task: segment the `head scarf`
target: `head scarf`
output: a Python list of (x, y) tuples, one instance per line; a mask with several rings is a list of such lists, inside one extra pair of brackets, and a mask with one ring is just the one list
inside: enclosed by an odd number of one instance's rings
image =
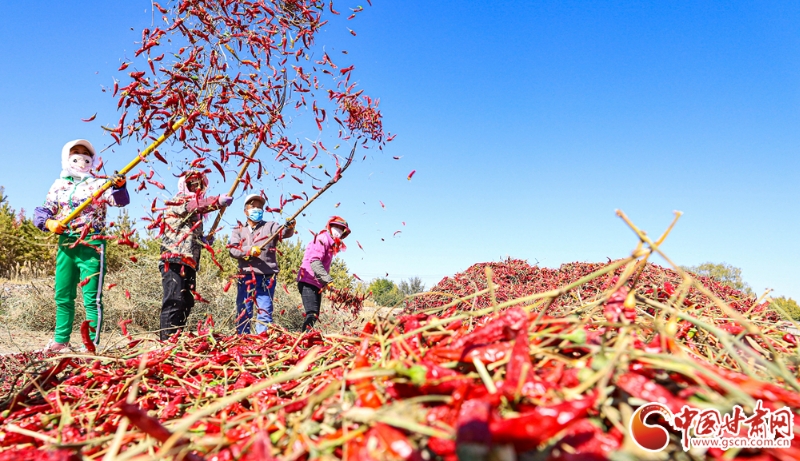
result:
[(76, 171), (72, 169), (69, 160), (71, 148), (77, 145), (82, 145), (90, 151), (92, 155), (92, 164), (91, 169), (96, 169), (99, 165), (99, 159), (92, 145), (88, 140), (82, 139), (78, 139), (69, 142), (64, 145), (62, 149), (62, 170), (60, 176), (62, 178), (72, 177), (75, 179), (81, 180), (92, 175), (91, 171), (85, 172)]

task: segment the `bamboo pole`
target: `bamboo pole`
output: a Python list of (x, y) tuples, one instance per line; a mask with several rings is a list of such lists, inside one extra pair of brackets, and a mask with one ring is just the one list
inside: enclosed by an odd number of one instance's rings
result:
[[(353, 159), (357, 145), (357, 142), (353, 147), (345, 165), (331, 180), (297, 210), (291, 217), (286, 220), (287, 223), (295, 220), (307, 207), (340, 179), (342, 174), (350, 165)], [(258, 245), (259, 248), (265, 247), (277, 237), (283, 230), (286, 227), (285, 224), (279, 227), (277, 231), (270, 236), (263, 244)]]
[[(124, 175), (138, 165), (142, 160), (153, 152), (156, 148), (177, 131), (177, 129), (187, 121), (187, 117), (181, 117), (178, 121), (173, 124), (169, 130), (164, 133), (144, 150), (135, 158), (119, 171), (119, 174)], [(112, 186), (112, 181), (108, 180), (102, 186), (61, 221), (62, 225), (66, 226), (74, 219), (91, 203), (99, 197)]]
[[(244, 174), (259, 148), (261, 144), (261, 140), (259, 138), (256, 142), (253, 148), (244, 162), (230, 190), (227, 195), (232, 198)], [(221, 221), (223, 214), (227, 208), (227, 206), (220, 209), (218, 214), (208, 233), (209, 236), (213, 235)]]

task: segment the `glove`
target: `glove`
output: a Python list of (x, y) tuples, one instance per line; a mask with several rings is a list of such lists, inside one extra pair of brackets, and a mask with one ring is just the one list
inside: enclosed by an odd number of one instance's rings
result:
[(222, 207), (226, 207), (230, 205), (233, 201), (233, 197), (231, 197), (226, 195), (222, 195), (218, 197), (218, 204)]
[(252, 246), (251, 249), (249, 253), (249, 256), (254, 257), (259, 257), (261, 253), (261, 248), (258, 246)]
[(209, 245), (213, 245), (215, 238), (213, 234), (209, 234), (209, 235), (203, 237), (202, 240), (205, 243)]
[(119, 174), (115, 174), (110, 180), (112, 184), (114, 189), (120, 189), (126, 186), (126, 179), (124, 175)]
[(61, 234), (67, 229), (60, 221), (52, 219), (48, 219), (45, 223), (45, 227), (51, 232), (55, 234)]
[(294, 220), (292, 220), (285, 223), (284, 228), (293, 232), (294, 232), (296, 225), (296, 221)]

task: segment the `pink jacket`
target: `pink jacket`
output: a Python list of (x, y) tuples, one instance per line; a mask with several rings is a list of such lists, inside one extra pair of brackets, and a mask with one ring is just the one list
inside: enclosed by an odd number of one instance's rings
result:
[(333, 240), (326, 231), (317, 235), (315, 239), (308, 244), (305, 251), (302, 263), (298, 272), (298, 281), (307, 283), (320, 288), (325, 284), (318, 281), (311, 267), (311, 262), (315, 260), (319, 260), (327, 272), (330, 272), (331, 263), (334, 257), (333, 246)]

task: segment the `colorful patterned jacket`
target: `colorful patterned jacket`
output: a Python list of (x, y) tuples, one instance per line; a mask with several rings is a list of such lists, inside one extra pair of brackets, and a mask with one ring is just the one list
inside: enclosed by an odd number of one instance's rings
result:
[(165, 228), (161, 240), (161, 259), (166, 262), (183, 264), (199, 270), (200, 255), (205, 241), (203, 233), (203, 220), (205, 214), (220, 208), (219, 195), (208, 198), (199, 198), (193, 195), (180, 192), (168, 202), (164, 215)]
[[(49, 190), (44, 204), (34, 210), (34, 223), (40, 230), (46, 230), (45, 224), (48, 219), (62, 220), (100, 188), (107, 180), (91, 177), (87, 177), (77, 180), (70, 176), (65, 176), (56, 180)], [(89, 226), (89, 235), (103, 232), (106, 226), (106, 214), (107, 206), (123, 207), (130, 203), (130, 198), (126, 186), (119, 189), (110, 188), (97, 199), (90, 204), (74, 219), (69, 223), (67, 232), (71, 234), (81, 234), (85, 226)]]

